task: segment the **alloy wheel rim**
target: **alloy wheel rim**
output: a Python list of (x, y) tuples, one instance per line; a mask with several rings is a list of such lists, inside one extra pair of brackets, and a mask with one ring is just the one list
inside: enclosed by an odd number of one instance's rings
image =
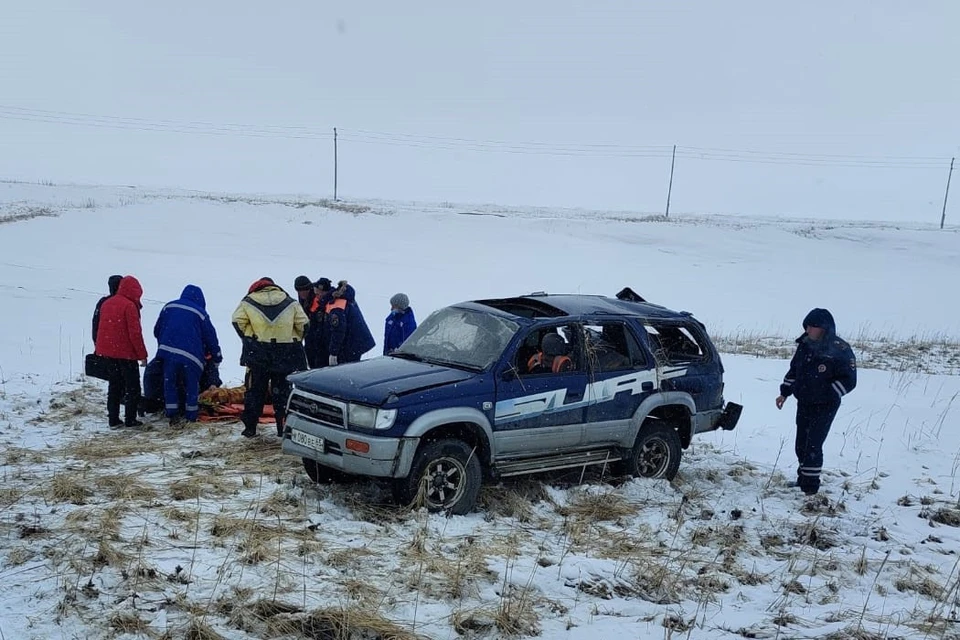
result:
[(424, 499), (428, 506), (439, 508), (446, 508), (456, 503), (464, 493), (464, 482), (466, 470), (463, 464), (454, 458), (444, 457), (431, 462), (424, 473)]

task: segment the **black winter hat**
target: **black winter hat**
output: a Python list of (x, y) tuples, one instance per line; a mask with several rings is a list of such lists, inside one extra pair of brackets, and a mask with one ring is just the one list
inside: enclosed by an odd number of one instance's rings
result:
[(827, 329), (831, 329), (835, 326), (835, 322), (833, 316), (827, 309), (819, 308), (814, 308), (805, 317), (802, 324), (804, 329), (811, 326)]
[(301, 275), (296, 277), (294, 284), (294, 288), (299, 291), (300, 290), (306, 290), (312, 288), (313, 284), (309, 278), (305, 275)]
[(322, 291), (329, 291), (333, 289), (332, 285), (332, 281), (328, 278), (322, 277), (317, 280), (314, 284)]
[(121, 275), (111, 275), (108, 280), (108, 290), (111, 295), (115, 295), (118, 290), (120, 282), (124, 276)]

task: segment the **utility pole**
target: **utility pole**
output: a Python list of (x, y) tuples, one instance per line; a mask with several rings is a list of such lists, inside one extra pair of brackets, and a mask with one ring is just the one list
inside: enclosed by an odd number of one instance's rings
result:
[(672, 185), (674, 173), (676, 150), (677, 146), (673, 144), (673, 150), (672, 155), (670, 175), (668, 189), (667, 201), (666, 202), (665, 217), (669, 217), (670, 202), (671, 198), (672, 190)]
[(335, 126), (333, 129), (334, 153), (334, 182), (333, 199), (335, 203), (337, 200), (337, 193), (338, 171), (338, 162), (337, 139), (337, 129)]
[(944, 227), (946, 209), (947, 205), (947, 201), (949, 193), (950, 183), (954, 166), (955, 157), (951, 159), (950, 168), (948, 173), (948, 177), (945, 194), (944, 201), (941, 218), (940, 227), (941, 231)]

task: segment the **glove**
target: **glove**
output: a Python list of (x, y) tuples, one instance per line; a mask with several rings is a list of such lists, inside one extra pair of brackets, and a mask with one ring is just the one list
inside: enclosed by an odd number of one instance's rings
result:
[(223, 360), (222, 354), (221, 352), (217, 352), (212, 359), (215, 365), (219, 365)]
[(336, 366), (338, 363), (338, 359), (336, 355), (330, 355), (329, 358), (329, 365), (332, 366)]

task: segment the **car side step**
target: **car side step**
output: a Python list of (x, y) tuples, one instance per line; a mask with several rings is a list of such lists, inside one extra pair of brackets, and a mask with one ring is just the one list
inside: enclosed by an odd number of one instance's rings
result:
[(602, 449), (581, 452), (555, 455), (542, 457), (496, 462), (496, 474), (503, 477), (580, 467), (582, 466), (616, 462), (621, 459), (612, 449)]

